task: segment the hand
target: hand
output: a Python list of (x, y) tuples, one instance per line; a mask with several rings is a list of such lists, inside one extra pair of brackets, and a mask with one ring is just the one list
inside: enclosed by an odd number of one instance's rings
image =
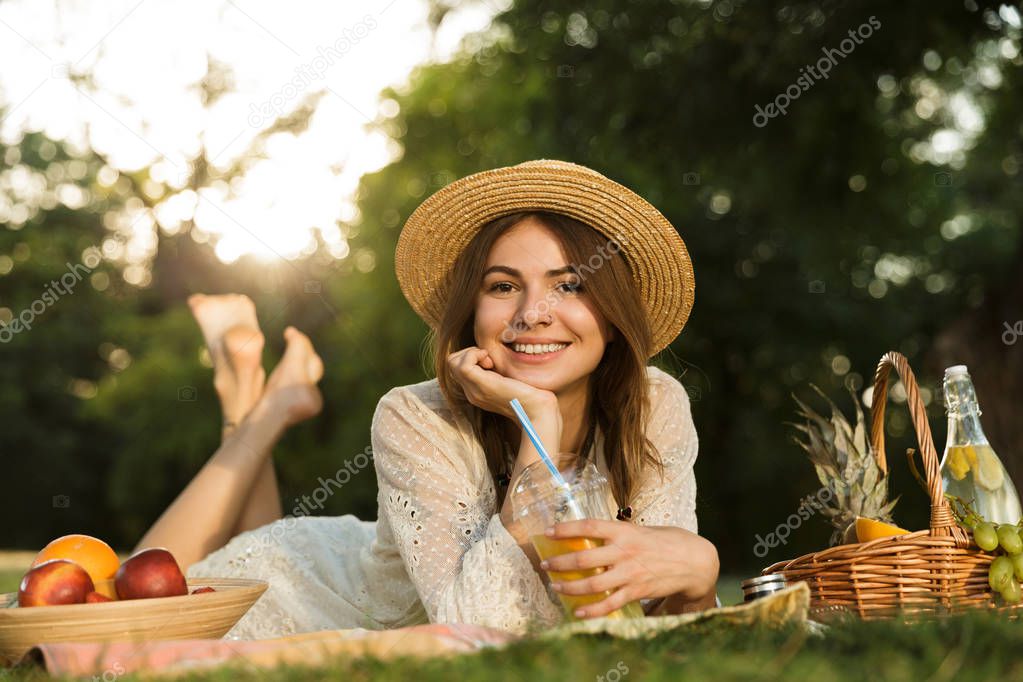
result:
[(555, 415), (560, 420), (557, 397), (553, 392), (539, 389), (520, 381), (504, 376), (494, 370), (495, 364), (488, 351), (475, 346), (472, 346), (448, 355), (447, 362), (454, 378), (461, 387), (468, 401), (475, 406), (487, 411), (503, 415), (519, 423), (510, 402), (513, 398), (518, 398), (529, 418), (534, 421), (544, 420)]
[(552, 571), (567, 571), (603, 568), (607, 570), (594, 576), (552, 584), (553, 590), (566, 595), (600, 594), (608, 590), (612, 593), (603, 600), (577, 609), (575, 617), (588, 618), (604, 616), (634, 600), (678, 595), (685, 602), (705, 600), (714, 592), (718, 574), (718, 558), (713, 544), (698, 535), (677, 527), (645, 527), (626, 522), (589, 519), (559, 523), (547, 531), (547, 536), (556, 539), (575, 537), (601, 538), (605, 541), (603, 546), (560, 555), (541, 562), (541, 568)]

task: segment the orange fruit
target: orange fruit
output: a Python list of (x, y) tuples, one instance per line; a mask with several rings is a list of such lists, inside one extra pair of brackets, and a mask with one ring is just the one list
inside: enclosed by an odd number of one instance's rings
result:
[(64, 559), (74, 562), (85, 570), (96, 584), (113, 578), (121, 563), (112, 548), (103, 541), (94, 537), (82, 534), (71, 534), (55, 539), (42, 549), (33, 562), (32, 567), (53, 559)]
[(862, 517), (857, 517), (855, 524), (857, 538), (858, 542), (865, 542), (882, 538), (908, 534), (910, 531), (894, 525)]

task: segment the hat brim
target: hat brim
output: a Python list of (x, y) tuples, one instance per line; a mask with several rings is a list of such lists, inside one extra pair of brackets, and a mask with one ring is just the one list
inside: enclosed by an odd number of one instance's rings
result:
[(692, 264), (686, 246), (675, 228), (655, 207), (629, 189), (588, 168), (563, 161), (541, 160), (477, 173), (452, 182), (425, 200), (406, 221), (396, 246), (395, 269), (400, 288), (415, 312), (435, 330), (442, 319), (447, 299), (446, 281), (457, 257), (484, 225), (502, 216), (521, 211), (540, 210), (563, 214), (580, 220), (620, 245), (621, 251), (629, 265), (647, 312), (653, 338), (652, 356), (670, 344), (685, 325), (693, 305), (695, 286)]

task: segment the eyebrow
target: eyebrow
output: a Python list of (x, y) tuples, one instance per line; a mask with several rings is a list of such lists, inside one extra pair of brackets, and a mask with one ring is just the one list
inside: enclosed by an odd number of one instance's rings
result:
[[(507, 266), (499, 265), (494, 265), (487, 269), (483, 274), (484, 277), (494, 272), (501, 272), (512, 276), (522, 278), (522, 273), (518, 270)], [(555, 277), (564, 274), (576, 273), (575, 267), (570, 265), (559, 268), (546, 271), (546, 277)]]

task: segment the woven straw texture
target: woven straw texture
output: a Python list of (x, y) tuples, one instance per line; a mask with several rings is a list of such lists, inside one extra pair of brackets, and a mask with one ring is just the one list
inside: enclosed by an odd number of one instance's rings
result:
[(395, 257), (395, 268), (400, 287), (415, 312), (434, 329), (440, 324), (447, 296), (447, 279), (454, 261), (483, 225), (506, 214), (532, 209), (560, 213), (578, 219), (618, 243), (638, 285), (651, 325), (654, 346), (651, 356), (666, 347), (681, 331), (691, 311), (696, 286), (689, 254), (678, 232), (656, 208), (627, 188), (586, 167), (557, 160), (538, 160), (470, 175), (446, 186), (424, 201), (408, 219), (398, 240)]
[(912, 420), (920, 448), (930, 500), (930, 529), (898, 536), (836, 547), (769, 566), (762, 573), (782, 573), (789, 582), (804, 581), (811, 587), (811, 609), (855, 614), (864, 619), (944, 615), (982, 608), (1018, 613), (1019, 606), (1003, 606), (996, 602), (988, 584), (988, 569), (994, 556), (979, 549), (972, 541), (966, 530), (957, 524), (943, 492), (938, 460), (917, 381), (904, 356), (894, 351), (883, 355), (876, 372), (872, 403), (871, 442), (881, 470), (887, 471), (884, 443), (884, 415), (890, 369), (895, 368), (904, 385)]

